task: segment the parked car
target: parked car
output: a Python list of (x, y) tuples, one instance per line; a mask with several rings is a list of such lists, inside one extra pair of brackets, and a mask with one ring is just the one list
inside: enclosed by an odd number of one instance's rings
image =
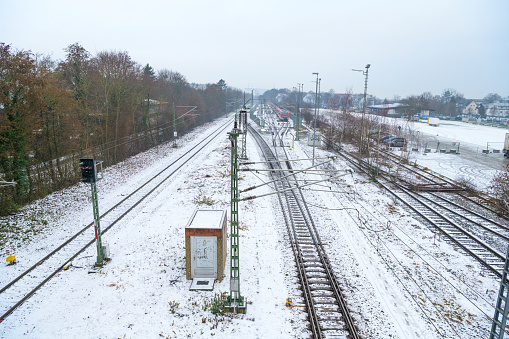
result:
[(390, 137), (391, 136), (385, 133), (380, 133), (382, 134), (378, 134), (372, 137), (371, 137), (374, 142), (379, 143), (380, 143), (380, 141), (384, 138)]
[(403, 147), (405, 146), (407, 142), (405, 138), (401, 137), (391, 137), (393, 138), (389, 138), (386, 142), (390, 147)]
[(394, 135), (385, 135), (381, 137), (380, 137), (379, 141), (383, 142), (384, 143), (388, 142), (386, 141), (388, 140), (395, 137)]

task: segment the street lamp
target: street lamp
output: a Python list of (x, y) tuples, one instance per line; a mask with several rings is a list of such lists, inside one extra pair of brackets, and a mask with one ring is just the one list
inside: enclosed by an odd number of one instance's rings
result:
[(352, 71), (362, 72), (364, 76), (365, 74), (364, 92), (363, 113), (361, 121), (361, 128), (360, 151), (362, 154), (364, 143), (364, 134), (363, 136), (364, 123), (367, 101), (366, 103), (367, 97), (367, 93), (368, 75), (368, 71), (370, 67), (370, 63), (365, 66), (365, 71), (362, 70), (352, 69)]
[(295, 140), (301, 140), (299, 139), (300, 125), (300, 110), (301, 92), (301, 85), (303, 91), (303, 84), (299, 83), (298, 84), (298, 88), (297, 107), (297, 118), (296, 131), (296, 135)]
[(318, 104), (318, 85), (319, 81), (318, 76), (319, 73), (315, 73), (314, 71), (313, 75), (316, 75), (316, 81), (315, 108), (314, 120), (313, 135), (313, 155), (312, 164), (314, 167), (315, 151), (315, 145), (316, 125), (317, 114)]

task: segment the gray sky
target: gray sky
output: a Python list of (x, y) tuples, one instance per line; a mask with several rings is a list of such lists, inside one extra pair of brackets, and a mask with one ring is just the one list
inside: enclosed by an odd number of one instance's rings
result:
[(355, 92), (363, 92), (364, 80), (362, 73), (352, 72), (352, 68), (361, 69), (370, 63), (368, 93), (383, 98), (420, 94), (426, 91), (439, 95), (446, 88), (452, 88), (470, 98), (481, 98), (491, 92), (509, 97), (509, 0), (355, 0), (260, 0), (254, 1), (232, 0), (148, 0), (140, 1), (124, 0), (80, 1), (58, 0), (0, 0), (0, 41), (19, 49), (50, 55), (55, 59), (64, 59), (64, 48), (77, 41), (93, 55), (100, 51), (127, 51), (133, 60), (143, 65), (148, 63), (157, 70), (165, 68), (182, 73), (189, 82), (204, 83), (216, 82), (222, 78), (231, 86), (239, 88), (292, 88), (303, 82), (305, 91), (314, 90), (313, 72), (320, 72), (322, 91), (343, 92), (350, 88)]

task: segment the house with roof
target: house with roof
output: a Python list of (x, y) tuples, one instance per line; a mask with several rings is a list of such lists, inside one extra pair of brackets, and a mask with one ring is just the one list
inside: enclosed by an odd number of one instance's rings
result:
[(381, 116), (394, 117), (400, 117), (405, 114), (405, 109), (406, 109), (410, 106), (399, 103), (394, 103), (392, 104), (372, 105), (367, 107), (368, 111), (368, 113)]
[(475, 101), (471, 101), (463, 110), (463, 114), (467, 115), (471, 116), (469, 115), (477, 116), (479, 113), (480, 104), (476, 103)]

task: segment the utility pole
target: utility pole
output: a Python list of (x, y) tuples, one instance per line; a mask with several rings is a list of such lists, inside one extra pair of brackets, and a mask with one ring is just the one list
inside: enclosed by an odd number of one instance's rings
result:
[(367, 145), (367, 140), (364, 140), (368, 137), (367, 136), (364, 130), (365, 121), (365, 117), (367, 105), (367, 94), (368, 76), (368, 72), (370, 67), (370, 63), (365, 66), (365, 71), (354, 69), (351, 70), (353, 71), (362, 72), (364, 76), (365, 74), (364, 91), (363, 112), (361, 122), (360, 148), (360, 153), (363, 154)]
[(318, 102), (318, 85), (319, 81), (318, 77), (319, 73), (313, 73), (313, 75), (316, 75), (316, 86), (315, 105), (314, 123), (313, 132), (313, 153), (312, 164), (314, 167), (315, 153), (315, 147), (316, 123), (317, 116)]
[(296, 135), (295, 140), (299, 141), (300, 139), (299, 135), (300, 129), (300, 110), (301, 92), (301, 84), (303, 89), (303, 84), (298, 83), (298, 88), (297, 107), (297, 123), (295, 129), (296, 131)]
[(174, 140), (173, 145), (174, 148), (177, 148), (176, 137), (177, 139), (176, 123), (176, 119), (175, 114), (176, 116), (175, 109), (175, 103), (173, 103), (173, 136)]
[(97, 257), (95, 265), (97, 267), (101, 267), (104, 265), (104, 261), (108, 259), (109, 253), (105, 253), (102, 244), (102, 237), (100, 225), (100, 220), (98, 204), (97, 190), (96, 186), (96, 182), (103, 178), (97, 176), (97, 165), (102, 165), (102, 162), (96, 163), (93, 159), (89, 159), (81, 158), (80, 161), (80, 166), (82, 174), (82, 182), (91, 184), (92, 199), (94, 220), (94, 227), (97, 249)]
[(230, 293), (225, 305), (225, 312), (232, 313), (246, 313), (246, 304), (244, 298), (240, 293), (240, 281), (239, 258), (239, 217), (238, 213), (239, 209), (238, 204), (239, 200), (238, 177), (238, 150), (237, 146), (238, 136), (243, 132), (237, 128), (237, 120), (235, 119), (233, 130), (228, 133), (232, 148), (231, 149), (231, 206), (230, 229)]

